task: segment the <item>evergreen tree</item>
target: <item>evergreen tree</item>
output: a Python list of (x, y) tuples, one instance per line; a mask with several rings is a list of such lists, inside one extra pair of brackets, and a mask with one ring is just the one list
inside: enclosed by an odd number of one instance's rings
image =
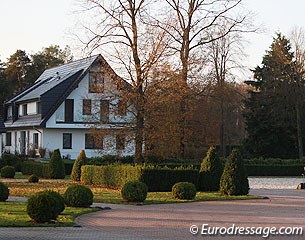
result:
[(296, 88), (296, 83), (300, 80), (298, 75), (295, 70), (294, 54), (291, 50), (290, 41), (278, 33), (269, 50), (263, 58), (262, 65), (255, 68), (254, 73), (255, 81), (248, 81), (247, 83), (255, 88), (255, 90), (250, 91), (250, 97), (245, 104), (245, 112), (246, 128), (248, 136), (245, 142), (246, 149), (252, 155), (258, 157), (269, 157), (292, 158), (297, 157), (297, 139), (295, 98), (298, 94), (295, 92)]
[(201, 191), (217, 191), (219, 190), (220, 178), (222, 174), (223, 168), (222, 164), (218, 156), (214, 147), (210, 147), (205, 158), (203, 160), (201, 164), (200, 173), (200, 185), (199, 187)]
[(59, 149), (55, 149), (52, 154), (51, 158), (49, 162), (49, 177), (52, 179), (64, 179), (65, 177), (65, 168), (63, 160), (60, 153)]
[(5, 74), (7, 79), (12, 87), (12, 93), (16, 93), (22, 90), (28, 86), (29, 84), (27, 77), (27, 76), (31, 62), (31, 61), (26, 52), (22, 50), (17, 50), (14, 54), (10, 56), (6, 64)]
[(220, 180), (220, 190), (221, 194), (228, 195), (247, 195), (249, 191), (249, 185), (247, 176), (243, 162), (243, 160), (239, 150), (235, 149), (234, 149), (228, 158), (225, 165), (223, 173)]
[(27, 77), (29, 82), (34, 82), (46, 69), (58, 66), (59, 65), (66, 63), (72, 60), (73, 56), (71, 55), (70, 48), (66, 45), (65, 49), (61, 49), (58, 45), (51, 45), (51, 46), (44, 48), (39, 52), (32, 55), (31, 56), (32, 63), (30, 67), (29, 68), (28, 76)]
[(71, 174), (71, 179), (74, 181), (80, 181), (81, 175), (81, 167), (86, 164), (86, 155), (84, 150), (81, 150), (81, 151), (74, 163), (73, 166)]

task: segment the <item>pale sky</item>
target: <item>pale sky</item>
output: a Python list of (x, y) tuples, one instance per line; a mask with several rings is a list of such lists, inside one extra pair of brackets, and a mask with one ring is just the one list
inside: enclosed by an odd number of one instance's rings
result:
[[(80, 45), (73, 40), (71, 34), (76, 28), (75, 24), (77, 16), (74, 11), (78, 9), (78, 0), (0, 0), (0, 58), (3, 62), (18, 49), (24, 50), (29, 54), (36, 52), (52, 44), (60, 45), (62, 48), (66, 45), (70, 45), (76, 58), (79, 52), (75, 54)], [(256, 14), (255, 20), (258, 25), (263, 25), (265, 29), (265, 33), (253, 34), (249, 34), (247, 38), (249, 42), (245, 49), (248, 56), (246, 62), (247, 66), (252, 68), (261, 63), (262, 57), (271, 44), (273, 35), (278, 31), (287, 34), (296, 26), (305, 28), (305, 0), (293, 0), (289, 1), (285, 0), (244, 0), (245, 6)]]

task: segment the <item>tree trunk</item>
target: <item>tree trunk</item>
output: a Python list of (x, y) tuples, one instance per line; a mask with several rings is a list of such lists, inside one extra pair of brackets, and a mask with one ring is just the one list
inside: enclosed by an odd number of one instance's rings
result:
[(302, 130), (302, 123), (300, 113), (300, 105), (298, 100), (296, 103), (296, 112), (297, 128), (297, 132), (298, 148), (298, 153), (300, 161), (302, 158), (303, 160), (303, 147)]
[[(219, 101), (221, 102), (220, 105), (221, 109), (219, 110), (221, 110), (220, 123), (220, 132), (219, 130), (220, 136), (220, 146), (221, 156), (224, 157), (226, 156), (226, 149), (224, 135), (224, 102), (223, 97), (224, 96), (220, 96), (221, 100)], [(222, 95), (222, 91), (221, 90), (221, 95)]]

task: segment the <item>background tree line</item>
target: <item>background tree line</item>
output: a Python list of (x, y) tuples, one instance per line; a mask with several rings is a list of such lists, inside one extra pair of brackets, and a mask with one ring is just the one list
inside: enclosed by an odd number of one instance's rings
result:
[[(44, 48), (40, 51), (36, 53), (29, 55), (23, 50), (18, 50), (8, 58), (6, 62), (0, 62), (0, 102), (2, 103), (6, 100), (11, 97), (15, 94), (23, 90), (33, 83), (42, 73), (42, 72), (48, 68), (54, 67), (67, 62), (71, 61), (73, 58), (69, 47), (68, 46), (62, 49), (57, 45), (51, 45), (51, 46)], [(2, 104), (0, 104), (1, 113), (3, 108)]]

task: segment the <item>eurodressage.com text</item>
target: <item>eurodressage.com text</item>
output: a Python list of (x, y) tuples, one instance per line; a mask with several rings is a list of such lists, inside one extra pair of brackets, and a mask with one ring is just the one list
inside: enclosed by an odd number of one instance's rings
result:
[(243, 227), (237, 226), (233, 224), (229, 227), (219, 227), (209, 226), (209, 224), (203, 224), (200, 226), (196, 225), (192, 225), (190, 228), (190, 233), (193, 235), (201, 234), (202, 235), (242, 235), (247, 236), (247, 235), (251, 236), (252, 235), (261, 236), (265, 238), (267, 238), (270, 236), (275, 236), (280, 235), (284, 236), (295, 235), (303, 235), (303, 228), (301, 227), (278, 227), (280, 228), (272, 227)]

